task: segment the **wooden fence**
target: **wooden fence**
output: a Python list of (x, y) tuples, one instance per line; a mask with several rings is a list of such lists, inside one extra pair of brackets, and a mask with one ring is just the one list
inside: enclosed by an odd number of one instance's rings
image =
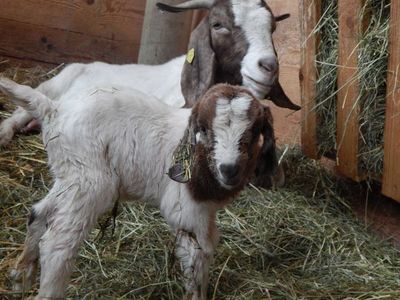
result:
[[(360, 181), (365, 178), (359, 166), (359, 142), (360, 138), (359, 125), (359, 118), (360, 108), (357, 102), (359, 91), (358, 81), (354, 80), (358, 65), (357, 48), (359, 44), (360, 30), (359, 15), (363, 5), (363, 0), (338, 0), (339, 34), (337, 93), (337, 126), (336, 130), (337, 148), (337, 169), (339, 173), (356, 181)], [(391, 0), (391, 6), (390, 27), (389, 32), (389, 60), (387, 74), (386, 119), (384, 135), (384, 165), (382, 177), (382, 193), (400, 202), (400, 0)], [(317, 72), (316, 59), (319, 37), (313, 32), (321, 16), (321, 0), (302, 0), (300, 5), (301, 25), (301, 36), (302, 56), (300, 77), (301, 81), (301, 94), (303, 110), (302, 137), (302, 147), (305, 154), (312, 158), (318, 158), (318, 145), (317, 134), (318, 118), (315, 109)]]
[[(157, 1), (149, 0), (81, 0), (77, 1), (65, 0), (0, 0), (0, 55), (28, 61), (53, 64), (58, 64), (68, 62), (87, 62), (98, 60), (113, 63), (130, 63), (138, 61), (139, 51), (142, 47), (142, 62), (151, 63), (160, 63), (186, 52), (191, 29), (197, 25), (204, 13), (200, 11), (176, 14), (162, 13), (154, 6)], [(179, 3), (179, 0), (171, 0), (167, 3)]]

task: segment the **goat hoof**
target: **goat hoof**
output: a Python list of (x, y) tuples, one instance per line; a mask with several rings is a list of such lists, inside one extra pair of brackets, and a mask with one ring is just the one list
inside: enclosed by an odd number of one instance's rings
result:
[(12, 139), (14, 135), (14, 131), (12, 127), (4, 125), (0, 125), (0, 146), (4, 146), (8, 144)]
[(9, 274), (12, 282), (12, 290), (17, 293), (23, 293), (29, 291), (34, 282), (36, 273), (36, 269), (35, 266), (31, 266), (22, 270), (16, 269), (12, 269)]

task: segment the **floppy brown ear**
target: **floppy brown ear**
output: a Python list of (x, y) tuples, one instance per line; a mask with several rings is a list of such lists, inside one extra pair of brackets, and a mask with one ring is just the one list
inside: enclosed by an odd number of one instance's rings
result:
[(276, 153), (276, 149), (274, 133), (273, 126), (273, 120), (271, 112), (268, 107), (264, 106), (263, 124), (261, 133), (263, 136), (263, 144), (260, 151), (254, 176), (251, 182), (258, 187), (269, 188), (271, 187), (273, 181), (271, 177), (275, 175), (278, 165), (278, 161)]
[(198, 99), (200, 99), (205, 93), (214, 83), (214, 77), (216, 66), (215, 54), (212, 48), (209, 30), (209, 21), (207, 16), (203, 20), (192, 33), (190, 38), (188, 55), (185, 61), (181, 75), (181, 90), (186, 102), (185, 107), (192, 107)]
[(301, 109), (301, 107), (293, 103), (288, 97), (283, 90), (283, 89), (278, 80), (277, 80), (273, 86), (272, 87), (268, 95), (267, 94), (267, 99), (271, 100), (274, 104), (280, 107), (287, 108), (292, 110), (296, 110), (296, 111)]

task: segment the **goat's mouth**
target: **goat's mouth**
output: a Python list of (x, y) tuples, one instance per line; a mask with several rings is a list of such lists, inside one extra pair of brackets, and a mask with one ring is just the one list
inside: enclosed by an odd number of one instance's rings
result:
[(239, 176), (235, 178), (226, 178), (220, 175), (219, 177), (218, 175), (218, 180), (220, 184), (224, 189), (229, 190), (235, 189), (240, 183), (240, 178)]
[(272, 87), (273, 83), (269, 84), (265, 82), (261, 82), (248, 75), (244, 74), (242, 74), (243, 78), (243, 84), (249, 88), (252, 92), (256, 94), (255, 96), (259, 98), (265, 97), (270, 91)]

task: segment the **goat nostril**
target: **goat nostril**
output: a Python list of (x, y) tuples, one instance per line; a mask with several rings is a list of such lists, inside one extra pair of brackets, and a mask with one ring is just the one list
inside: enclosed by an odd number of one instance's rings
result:
[(229, 164), (223, 164), (219, 166), (221, 167), (220, 168), (221, 174), (225, 177), (230, 179), (235, 177), (238, 175), (239, 171), (239, 165)]
[(275, 58), (265, 58), (260, 60), (259, 59), (258, 66), (262, 69), (270, 73), (276, 73), (278, 69), (278, 64)]

